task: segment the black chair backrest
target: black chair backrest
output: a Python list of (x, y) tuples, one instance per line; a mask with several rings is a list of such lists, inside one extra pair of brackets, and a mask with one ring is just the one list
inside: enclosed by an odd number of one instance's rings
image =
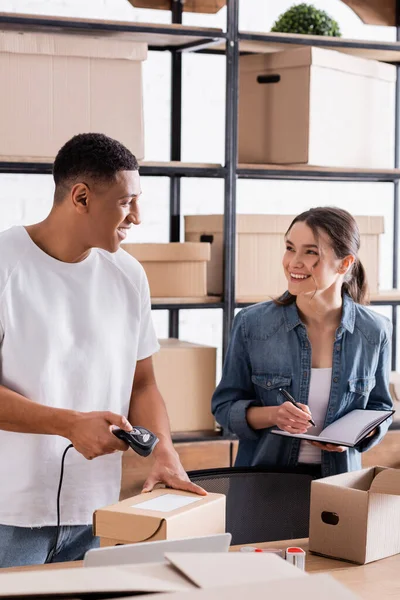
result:
[(277, 470), (253, 468), (225, 468), (188, 472), (189, 478), (209, 492), (225, 494), (227, 498), (226, 509), (226, 531), (232, 534), (232, 545), (295, 539), (308, 537), (309, 529), (309, 513), (311, 484), (315, 476), (305, 470)]

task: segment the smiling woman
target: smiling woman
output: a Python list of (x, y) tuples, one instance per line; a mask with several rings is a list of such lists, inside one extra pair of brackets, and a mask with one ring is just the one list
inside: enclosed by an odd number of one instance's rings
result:
[[(389, 390), (391, 323), (385, 318), (365, 307), (367, 291), (365, 271), (358, 257), (360, 234), (354, 218), (346, 211), (336, 208), (315, 208), (295, 217), (285, 236), (286, 248), (282, 261), (288, 287), (284, 294), (272, 302), (265, 302), (242, 310), (236, 317), (220, 383), (213, 396), (212, 407), (216, 420), (240, 439), (236, 466), (294, 466), (305, 463), (319, 476), (327, 476), (361, 468), (360, 453), (379, 442), (387, 430), (390, 420), (376, 429), (370, 437), (355, 449), (306, 442), (293, 438), (270, 435), (271, 429), (277, 427), (289, 433), (304, 433), (311, 427), (315, 436), (325, 427), (354, 409), (386, 410), (392, 406)], [(281, 390), (289, 391), (296, 403), (286, 402)]]

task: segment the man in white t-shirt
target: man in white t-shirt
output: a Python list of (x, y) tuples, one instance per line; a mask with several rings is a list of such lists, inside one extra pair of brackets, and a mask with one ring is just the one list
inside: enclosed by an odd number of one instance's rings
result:
[(81, 559), (86, 550), (97, 545), (91, 526), (93, 510), (118, 501), (121, 475), (121, 454), (128, 446), (111, 433), (114, 426), (130, 431), (132, 425), (141, 425), (155, 432), (160, 440), (154, 451), (154, 463), (143, 489), (149, 492), (158, 481), (171, 487), (203, 494), (203, 490), (190, 482), (172, 445), (167, 414), (154, 377), (151, 357), (159, 348), (152, 323), (148, 283), (141, 264), (119, 247), (130, 227), (140, 223), (138, 202), (141, 192), (137, 160), (123, 145), (101, 134), (82, 134), (74, 137), (61, 148), (54, 162), (55, 195), (52, 210), (44, 221), (27, 227), (14, 227), (0, 234), (0, 481), (0, 567), (43, 563), (54, 545), (57, 519), (57, 492), (62, 454), (69, 444), (74, 444), (66, 455), (60, 507), (61, 527), (52, 562)]

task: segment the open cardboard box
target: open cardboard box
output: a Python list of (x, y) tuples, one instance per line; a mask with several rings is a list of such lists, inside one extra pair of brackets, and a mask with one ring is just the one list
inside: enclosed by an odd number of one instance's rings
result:
[(225, 533), (225, 527), (226, 495), (210, 493), (205, 496), (200, 496), (193, 493), (161, 488), (145, 494), (140, 494), (109, 506), (96, 510), (93, 519), (94, 534), (100, 537), (101, 546), (110, 546), (118, 544), (166, 540)]
[[(197, 589), (208, 590), (201, 598), (242, 598), (249, 595), (251, 587), (258, 591), (256, 597), (264, 597), (267, 588), (269, 597), (291, 598), (295, 590), (297, 599), (313, 597), (309, 593), (317, 590), (324, 600), (354, 600), (355, 596), (328, 576), (309, 576), (279, 557), (268, 554), (244, 553), (218, 553), (214, 554), (178, 553), (166, 555), (168, 563), (114, 567), (72, 568), (67, 571), (58, 569), (0, 574), (0, 598), (69, 598), (73, 596), (81, 598), (90, 594), (91, 600), (99, 595), (103, 598), (132, 595), (136, 596), (150, 592), (186, 592), (182, 599), (191, 599), (191, 592)], [(278, 584), (276, 591), (279, 595), (271, 592), (274, 582)]]
[(311, 487), (310, 528), (310, 551), (318, 554), (361, 564), (367, 563), (400, 553), (400, 470), (377, 466), (313, 481)]

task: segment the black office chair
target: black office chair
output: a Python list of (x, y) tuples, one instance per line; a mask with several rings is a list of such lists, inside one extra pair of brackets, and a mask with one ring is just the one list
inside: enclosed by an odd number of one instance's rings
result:
[(188, 472), (189, 478), (209, 492), (226, 494), (226, 531), (232, 534), (232, 545), (302, 538), (309, 536), (309, 515), (311, 482), (317, 477), (305, 468), (297, 469), (224, 468)]

